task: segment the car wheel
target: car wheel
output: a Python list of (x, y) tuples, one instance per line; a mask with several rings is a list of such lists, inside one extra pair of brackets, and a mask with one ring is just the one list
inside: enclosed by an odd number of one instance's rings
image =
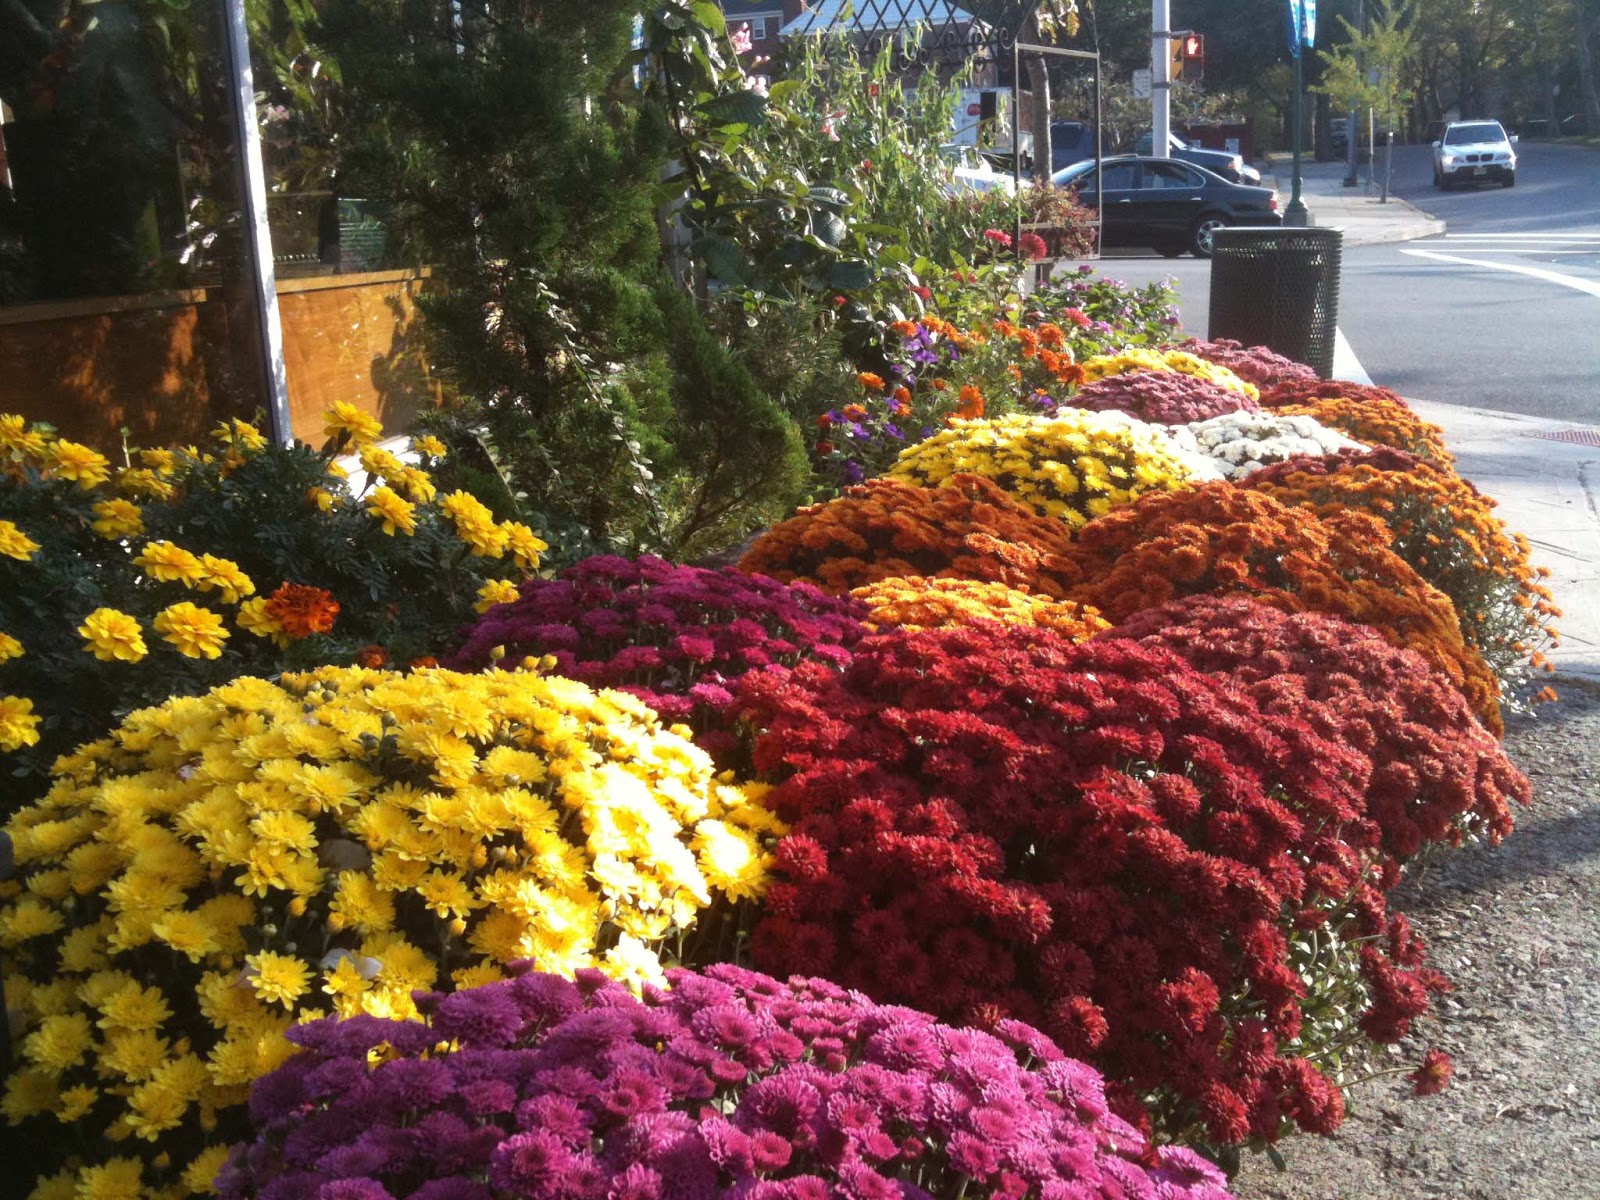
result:
[(1228, 221), (1220, 215), (1213, 214), (1201, 217), (1193, 226), (1190, 248), (1196, 258), (1207, 259), (1211, 257), (1214, 249), (1214, 238), (1217, 231), (1228, 226)]
[(1515, 186), (1515, 171), (1506, 174), (1502, 182), (1504, 187), (1510, 188)]

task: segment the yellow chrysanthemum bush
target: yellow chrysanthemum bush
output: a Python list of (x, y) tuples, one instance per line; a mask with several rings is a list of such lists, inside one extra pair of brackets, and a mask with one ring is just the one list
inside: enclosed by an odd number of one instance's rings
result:
[[(382, 430), (375, 419), (343, 403), (329, 413), (323, 447), (270, 445), (256, 428), (236, 420), (217, 427), (206, 447), (130, 450), (125, 466), (14, 416), (0, 415), (0, 773), (14, 780), (0, 811), (41, 794), (53, 756), (100, 736), (128, 711), (179, 694), (194, 694), (239, 675), (359, 660), (371, 665), (432, 654), (481, 608), (515, 594), (514, 583), (536, 569), (544, 544), (527, 525), (497, 519), (465, 493), (438, 494), (429, 472), (439, 448), (423, 438), (405, 458), (375, 443)], [(361, 487), (351, 488), (344, 462), (360, 468)]]
[(1062, 519), (1073, 529), (1147, 492), (1175, 490), (1189, 485), (1193, 475), (1180, 447), (1158, 428), (1120, 414), (1064, 409), (1051, 417), (1016, 414), (993, 420), (962, 421), (903, 452), (889, 475), (929, 487), (960, 473), (979, 475), (995, 482), (1017, 500), (1048, 516)]
[(1254, 401), (1259, 399), (1259, 389), (1227, 368), (1184, 350), (1178, 349), (1159, 350), (1132, 346), (1117, 353), (1086, 358), (1080, 365), (1082, 383), (1091, 383), (1113, 376), (1136, 371), (1174, 371), (1207, 381), (1217, 386), (1238, 392)]
[(38, 1177), (81, 1189), (120, 1159), (140, 1182), (122, 1195), (152, 1198), (203, 1190), (225, 1145), (243, 1135), (247, 1085), (292, 1053), (284, 1031), (323, 1014), (416, 1017), (415, 992), (480, 985), (519, 959), (564, 976), (591, 967), (633, 985), (664, 981), (663, 966), (732, 956), (783, 828), (760, 802), (762, 789), (717, 776), (707, 756), (634, 697), (532, 672), (393, 672), (327, 667), (270, 682), (250, 677), (132, 714), (108, 736), (58, 760), (50, 792), (9, 821), (19, 874), (0, 906), (0, 939), (16, 1064), (0, 1103), (6, 1122), (36, 1131)]
[(1046, 628), (1074, 642), (1082, 642), (1113, 627), (1093, 606), (1068, 600), (1061, 600), (995, 582), (910, 576), (888, 578), (854, 589), (850, 595), (867, 605), (867, 623), (878, 628), (895, 626), (911, 630), (963, 626), (984, 620)]

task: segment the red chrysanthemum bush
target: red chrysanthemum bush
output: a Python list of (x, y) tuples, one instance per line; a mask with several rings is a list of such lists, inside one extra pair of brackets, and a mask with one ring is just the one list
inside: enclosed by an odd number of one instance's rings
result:
[(1079, 531), (1073, 553), (1084, 581), (1072, 596), (1099, 609), (1106, 618), (1118, 624), (1136, 612), (1186, 596), (1243, 594), (1286, 611), (1318, 611), (1372, 626), (1391, 644), (1413, 649), (1461, 690), (1480, 719), (1496, 736), (1503, 732), (1496, 678), (1479, 653), (1464, 643), (1453, 604), (1388, 548), (1389, 532), (1376, 518), (1355, 511), (1326, 520), (1257, 492), (1222, 483), (1177, 493), (1152, 494), (1092, 522)]
[(1455, 461), (1445, 445), (1442, 428), (1418, 417), (1401, 396), (1387, 388), (1337, 381), (1321, 381), (1314, 383), (1282, 383), (1262, 393), (1261, 406), (1287, 413), (1310, 415), (1323, 424), (1342, 431), (1358, 442), (1403, 450), (1447, 467)]
[(1294, 1126), (1326, 1133), (1343, 1119), (1341, 1091), (1315, 1064), (1365, 1042), (1399, 1038), (1444, 981), (1420, 965), (1421, 946), (1385, 911), (1379, 850), (1341, 837), (1346, 826), (1358, 829), (1368, 764), (1357, 751), (1320, 738), (1304, 720), (1262, 710), (1240, 689), (1223, 686), (1163, 649), (1101, 638), (1074, 646), (1044, 630), (992, 625), (876, 635), (863, 641), (843, 674), (803, 664), (788, 678), (748, 676), (742, 691), (748, 715), (765, 728), (756, 745), (756, 765), (778, 783), (766, 800), (795, 825), (776, 851), (776, 874), (752, 943), (757, 964), (770, 972), (816, 972), (887, 1002), (914, 1004), (950, 1019), (992, 1024), (1009, 1016), (1031, 1022), (1105, 1072), (1127, 1114), (1146, 1110), (1162, 1135), (1226, 1147), (1269, 1143)]
[(995, 483), (974, 475), (957, 475), (932, 488), (890, 479), (871, 480), (824, 504), (808, 508), (757, 538), (739, 565), (743, 570), (762, 573), (780, 580), (811, 582), (836, 595), (882, 579), (903, 576), (967, 579), (1025, 588), (1044, 596), (1062, 598), (1079, 578), (1069, 557), (1073, 541), (1067, 523), (1040, 514), (1014, 500)]
[(1271, 466), (1241, 481), (1243, 485), (1328, 518), (1353, 509), (1374, 514), (1390, 529), (1392, 549), (1453, 601), (1466, 642), (1478, 650), (1503, 682), (1502, 693), (1509, 696), (1534, 668), (1545, 664), (1543, 650), (1556, 642), (1558, 636), (1549, 622), (1560, 613), (1543, 581), (1549, 571), (1531, 565), (1529, 543), (1523, 535), (1512, 532), (1492, 513), (1496, 503), (1453, 472), (1401, 451), (1382, 448), (1365, 453), (1345, 452), (1319, 458), (1301, 458)]
[(1240, 378), (1264, 390), (1282, 384), (1315, 385), (1322, 381), (1311, 367), (1279, 354), (1265, 346), (1246, 346), (1233, 339), (1219, 339), (1212, 341), (1190, 339), (1180, 344), (1179, 348), (1231, 371)]
[(1072, 641), (1083, 641), (1112, 627), (1094, 608), (1071, 601), (1057, 600), (1000, 584), (967, 580), (896, 577), (855, 589), (852, 595), (867, 606), (867, 623), (873, 627), (942, 628), (992, 621), (1045, 628)]
[(1458, 845), (1471, 838), (1497, 843), (1513, 828), (1512, 807), (1531, 801), (1531, 785), (1476, 719), (1459, 692), (1414, 652), (1391, 646), (1374, 629), (1318, 613), (1286, 613), (1248, 599), (1196, 596), (1138, 612), (1102, 638), (1131, 640), (1172, 650), (1198, 670), (1243, 684), (1263, 711), (1303, 719), (1327, 740), (1356, 749), (1373, 767), (1366, 787), (1364, 820), (1373, 825), (1385, 851), (1400, 863), (1431, 843)]
[(456, 670), (478, 670), (548, 656), (553, 673), (599, 688), (616, 688), (642, 699), (667, 721), (689, 723), (702, 747), (717, 755), (733, 748), (722, 716), (734, 702), (731, 689), (745, 672), (813, 657), (836, 664), (847, 660), (850, 646), (866, 633), (864, 605), (847, 597), (835, 597), (805, 583), (784, 583), (731, 568), (716, 569), (672, 564), (655, 557), (593, 556), (561, 572), (556, 578), (525, 581), (516, 600), (492, 607), (477, 620), (449, 665)]
[(1121, 411), (1144, 421), (1157, 424), (1183, 424), (1237, 411), (1257, 411), (1259, 406), (1255, 399), (1244, 393), (1221, 386), (1206, 379), (1173, 371), (1148, 370), (1110, 376), (1082, 386), (1068, 400), (1069, 406), (1098, 411)]

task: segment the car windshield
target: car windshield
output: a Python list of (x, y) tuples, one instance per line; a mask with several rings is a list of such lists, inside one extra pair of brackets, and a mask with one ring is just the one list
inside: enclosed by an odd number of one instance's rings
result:
[(1448, 129), (1443, 140), (1446, 145), (1455, 145), (1506, 141), (1506, 136), (1501, 126), (1496, 122), (1454, 126)]
[(1055, 173), (1052, 177), (1052, 183), (1056, 186), (1077, 186), (1083, 182), (1085, 176), (1093, 172), (1095, 165), (1094, 160), (1090, 159), (1066, 167)]

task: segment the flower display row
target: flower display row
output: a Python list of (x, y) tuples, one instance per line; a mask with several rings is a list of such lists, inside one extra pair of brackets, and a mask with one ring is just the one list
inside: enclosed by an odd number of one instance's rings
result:
[[(217, 427), (206, 449), (136, 449), (121, 467), (39, 425), (0, 414), (0, 757), (6, 775), (22, 780), (7, 802), (40, 794), (52, 758), (104, 734), (122, 714), (173, 695), (194, 694), (244, 673), (264, 674), (327, 662), (405, 663), (429, 655), (476, 610), (515, 593), (514, 581), (536, 571), (547, 545), (523, 522), (499, 519), (465, 491), (439, 495), (427, 468), (444, 449), (430, 438), (417, 438), (408, 462), (376, 443), (382, 431), (374, 419), (343, 403), (329, 413), (324, 449), (271, 446), (253, 426), (236, 420)], [(336, 456), (347, 451), (357, 456), (367, 484), (354, 493)]]
[[(1342, 1122), (1345, 1089), (1412, 1028), (1447, 983), (1387, 896), (1427, 847), (1503, 839), (1530, 787), (1499, 747), (1500, 702), (1544, 635), (1550, 600), (1526, 556), (1398, 397), (1316, 382), (1261, 349), (1195, 342), (1173, 351), (1043, 339), (1056, 299), (974, 335), (929, 318), (902, 332), (950, 371), (1013, 360), (1001, 415), (942, 409), (868, 479), (758, 535), (736, 569), (604, 555), (540, 576), (538, 538), (464, 494), (422, 499), (427, 471), (373, 445), (375, 427), (336, 414), (329, 448), (196, 453), (175, 495), (189, 544), (157, 527), (158, 503), (102, 541), (136, 590), (166, 588), (243, 613), (205, 677), (126, 688), (54, 766), (48, 791), (9, 820), (19, 875), (0, 887), (0, 954), (17, 1066), (0, 1095), (0, 1116), (39, 1147), (32, 1200), (160, 1200), (210, 1192), (244, 1198), (705, 1200), (1228, 1195), (1216, 1163)], [(344, 572), (271, 575), (247, 538), (232, 559), (201, 539), (203, 507), (241, 503), (275, 473), (335, 480), (332, 453), (355, 447), (369, 482), (355, 495), (331, 481), (301, 532), (320, 571), (348, 550)], [(203, 641), (198, 625), (86, 612), (78, 636), (113, 669), (146, 667), (154, 636)], [(394, 635), (356, 647), (342, 623), (373, 622), (372, 602), (334, 586), (393, 570), (382, 619)], [(62, 562), (9, 507), (0, 542), (16, 571)], [(860, 380), (864, 394), (915, 405), (941, 375), (907, 370)], [(26, 464), (13, 447), (11, 497), (82, 486)], [(1444, 1086), (1450, 1061), (1431, 1051), (1412, 1079), (1423, 1095)], [(34, 654), (31, 634), (0, 645), (0, 676)], [(232, 652), (259, 611), (263, 660)], [(1255, 469), (1218, 480), (1230, 458)]]

